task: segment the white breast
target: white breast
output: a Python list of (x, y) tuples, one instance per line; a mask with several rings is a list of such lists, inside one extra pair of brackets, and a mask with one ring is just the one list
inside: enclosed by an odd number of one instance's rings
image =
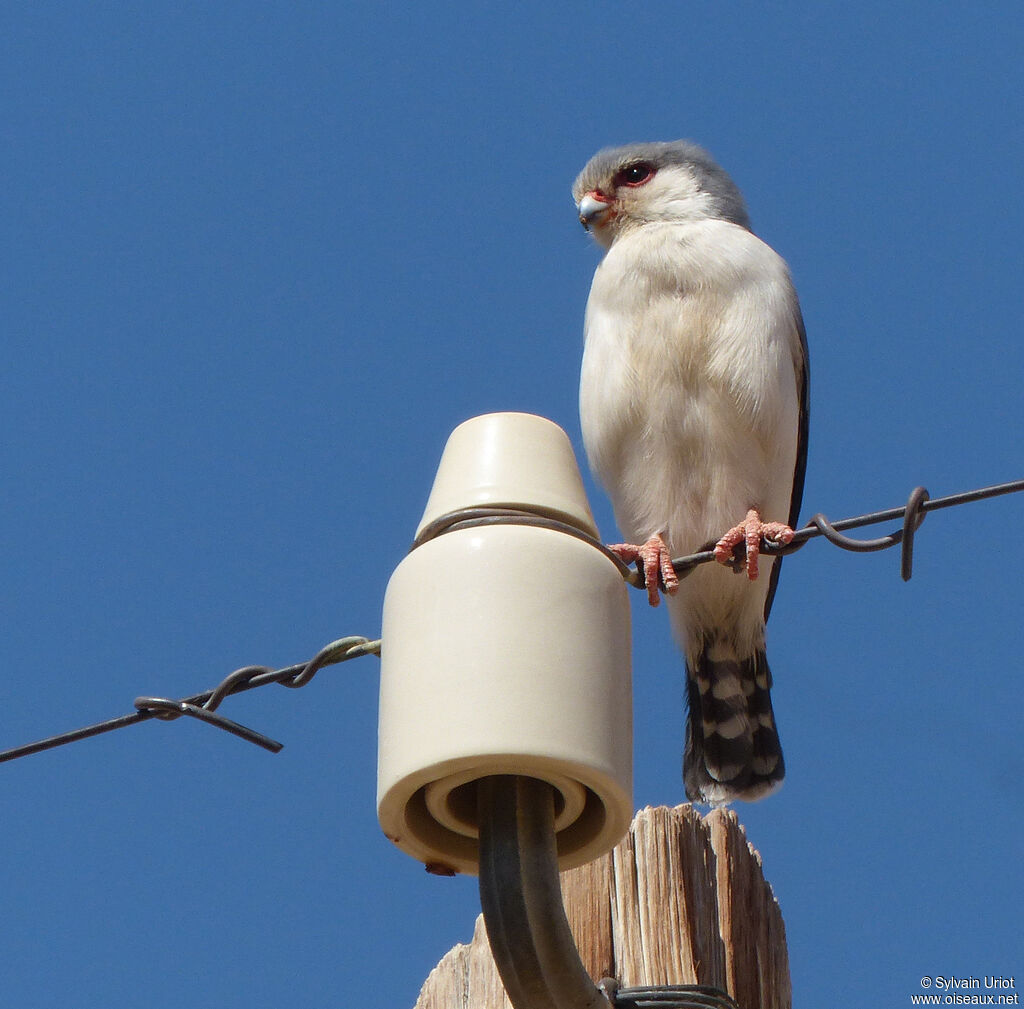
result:
[[(661, 533), (675, 556), (696, 551), (742, 519), (749, 507), (757, 507), (765, 520), (787, 521), (797, 449), (799, 400), (797, 371), (801, 352), (797, 326), (798, 306), (785, 264), (775, 252), (746, 230), (718, 219), (688, 223), (649, 224), (619, 236), (596, 271), (587, 308), (580, 399), (583, 436), (590, 465), (610, 494), (621, 533), (639, 543), (655, 532)], [(768, 567), (761, 581), (766, 592)]]

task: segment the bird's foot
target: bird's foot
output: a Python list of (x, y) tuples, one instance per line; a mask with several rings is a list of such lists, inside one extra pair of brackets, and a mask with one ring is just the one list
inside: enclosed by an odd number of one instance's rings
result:
[(733, 550), (741, 543), (745, 544), (745, 571), (751, 582), (758, 577), (758, 562), (762, 537), (769, 542), (779, 544), (788, 544), (793, 539), (794, 529), (780, 522), (763, 522), (757, 509), (750, 509), (744, 521), (732, 528), (719, 540), (714, 549), (715, 559), (722, 564), (733, 564)]
[(650, 605), (655, 608), (660, 604), (659, 583), (666, 593), (672, 594), (678, 590), (679, 579), (672, 566), (672, 559), (670, 551), (660, 535), (654, 534), (643, 545), (625, 544), (609, 544), (607, 548), (628, 564), (641, 560)]

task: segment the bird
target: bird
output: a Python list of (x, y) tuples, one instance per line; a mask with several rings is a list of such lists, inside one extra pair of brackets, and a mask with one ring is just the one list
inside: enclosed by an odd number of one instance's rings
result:
[[(688, 714), (682, 776), (688, 799), (714, 807), (766, 797), (782, 784), (785, 768), (770, 695), (772, 676), (765, 652), (765, 626), (777, 588), (782, 557), (761, 553), (762, 540), (781, 547), (792, 540), (803, 494), (809, 418), (807, 340), (800, 306), (786, 261), (753, 233), (741, 191), (707, 151), (688, 140), (630, 144), (598, 151), (584, 167), (571, 187), (580, 222), (603, 249), (586, 304), (579, 400), (581, 428), (589, 466), (608, 494), (624, 543), (609, 545), (620, 558), (643, 569), (649, 603), (656, 607), (664, 590), (672, 630), (685, 658)], [(671, 559), (713, 548), (716, 564), (702, 564), (680, 579)]]

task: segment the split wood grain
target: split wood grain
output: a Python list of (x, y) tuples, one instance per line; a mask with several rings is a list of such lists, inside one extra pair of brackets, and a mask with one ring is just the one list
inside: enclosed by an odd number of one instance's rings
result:
[[(716, 810), (702, 818), (689, 804), (672, 808), (646, 808), (637, 814), (628, 833), (613, 851), (592, 863), (562, 874), (562, 890), (567, 916), (585, 967), (595, 981), (614, 976), (622, 987), (680, 984), (709, 984), (728, 992), (743, 1009), (791, 1009), (791, 993), (784, 924), (777, 901), (762, 872), (761, 860), (732, 811)], [(511, 1009), (490, 953), (482, 917), (478, 917), (471, 943), (456, 945), (429, 975), (414, 1009)]]

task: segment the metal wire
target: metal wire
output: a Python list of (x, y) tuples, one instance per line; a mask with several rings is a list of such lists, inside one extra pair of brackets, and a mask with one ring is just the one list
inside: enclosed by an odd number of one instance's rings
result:
[[(871, 552), (902, 544), (901, 575), (906, 582), (911, 577), (914, 535), (928, 512), (1016, 492), (1024, 491), (1024, 480), (1010, 482), (932, 499), (923, 487), (917, 487), (911, 492), (906, 505), (831, 522), (821, 513), (815, 514), (804, 528), (797, 529), (790, 544), (780, 545), (764, 540), (761, 550), (767, 555), (788, 555), (802, 548), (812, 538), (823, 536), (839, 548), (856, 552)], [(902, 518), (903, 528), (876, 539), (860, 540), (842, 535), (842, 531), (890, 521)], [(699, 565), (715, 560), (714, 549), (706, 549), (694, 554), (673, 559), (672, 565), (677, 574), (683, 577)], [(642, 584), (642, 572), (638, 580)], [(742, 553), (742, 544), (737, 549)]]
[[(184, 716), (196, 718), (273, 752), (280, 751), (282, 744), (213, 712), (227, 696), (275, 682), (293, 688), (307, 685), (320, 668), (363, 655), (380, 653), (381, 641), (352, 635), (329, 644), (309, 661), (274, 670), (264, 666), (246, 666), (230, 674), (215, 689), (178, 700), (156, 697), (137, 697), (135, 712), (0, 752), (0, 763), (9, 761), (152, 719), (172, 720)], [(831, 522), (821, 513), (814, 515), (807, 526), (797, 530), (787, 546), (764, 542), (761, 548), (766, 555), (787, 555), (803, 547), (808, 540), (822, 535), (839, 548), (860, 552), (880, 550), (901, 544), (901, 575), (907, 581), (912, 573), (914, 535), (929, 512), (1024, 490), (1024, 479), (932, 499), (924, 488), (915, 488), (906, 505)], [(644, 587), (643, 571), (627, 565), (599, 541), (566, 522), (514, 509), (472, 509), (451, 513), (424, 530), (412, 548), (452, 530), (495, 524), (516, 524), (545, 527), (572, 535), (593, 545), (614, 562), (627, 582), (636, 587)], [(903, 527), (877, 539), (861, 540), (843, 535), (843, 531), (902, 518)], [(701, 564), (714, 560), (713, 549), (673, 559), (673, 568), (682, 577)]]
[(621, 988), (609, 985), (604, 990), (616, 1009), (739, 1009), (738, 1004), (728, 995), (717, 988), (701, 985), (685, 985)]
[(413, 543), (409, 552), (443, 534), (458, 530), (494, 525), (514, 525), (544, 528), (566, 534), (585, 542), (602, 552), (619, 570), (625, 580), (633, 583), (636, 572), (605, 544), (578, 527), (546, 515), (515, 508), (499, 507), (470, 507), (445, 514), (425, 527)]
[(171, 720), (187, 715), (227, 731), (273, 752), (278, 752), (284, 745), (214, 712), (225, 697), (272, 683), (294, 688), (306, 686), (321, 668), (364, 655), (380, 653), (381, 641), (352, 635), (331, 642), (308, 661), (276, 670), (263, 666), (247, 666), (233, 672), (214, 689), (179, 700), (151, 697), (140, 697), (135, 700), (136, 711), (99, 723), (0, 752), (0, 763), (64, 745), (152, 719)]
[[(823, 536), (837, 547), (854, 552), (871, 552), (901, 545), (901, 575), (905, 581), (911, 578), (915, 534), (928, 512), (1016, 492), (1024, 491), (1024, 479), (932, 499), (924, 487), (917, 487), (910, 494), (906, 505), (830, 522), (824, 514), (816, 513), (804, 528), (796, 530), (791, 542), (784, 545), (762, 540), (761, 551), (766, 555), (788, 555), (802, 548), (809, 539)], [(592, 545), (612, 561), (629, 584), (638, 588), (646, 587), (641, 561), (631, 567), (601, 542), (577, 527), (555, 518), (514, 508), (494, 507), (471, 507), (447, 513), (424, 528), (412, 545), (411, 550), (447, 532), (492, 525), (522, 525), (545, 528), (569, 534)], [(876, 539), (861, 540), (843, 535), (842, 531), (895, 520), (903, 519), (903, 528)], [(699, 565), (715, 560), (713, 545), (705, 550), (672, 559), (672, 567), (683, 578)], [(736, 547), (731, 565), (735, 571), (743, 571), (744, 547), (742, 543)]]

